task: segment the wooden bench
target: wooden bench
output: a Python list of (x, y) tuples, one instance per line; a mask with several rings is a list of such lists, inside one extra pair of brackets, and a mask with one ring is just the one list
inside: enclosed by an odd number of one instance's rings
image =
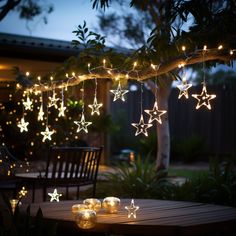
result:
[(33, 193), (32, 198), (33, 203), (35, 199), (35, 190), (39, 188), (43, 188), (43, 201), (46, 201), (47, 193), (47, 188), (52, 187), (54, 188), (59, 187), (66, 187), (66, 199), (68, 199), (69, 193), (69, 187), (77, 187), (77, 200), (79, 197), (79, 190), (80, 186), (93, 185), (92, 196), (95, 196), (97, 177), (98, 169), (101, 157), (102, 147), (97, 148), (95, 147), (52, 147), (49, 152), (49, 154), (45, 172), (39, 174), (36, 178), (32, 178), (22, 175), (18, 177), (26, 187), (31, 188)]

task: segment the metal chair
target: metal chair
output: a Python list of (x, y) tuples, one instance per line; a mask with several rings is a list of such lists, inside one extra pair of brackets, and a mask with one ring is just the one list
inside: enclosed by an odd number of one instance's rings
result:
[(22, 178), (23, 182), (27, 183), (31, 183), (33, 188), (33, 197), (32, 201), (34, 202), (35, 194), (35, 189), (39, 187), (43, 187), (43, 201), (46, 201), (47, 193), (47, 188), (52, 187), (54, 188), (59, 187), (66, 187), (66, 200), (69, 196), (69, 187), (77, 187), (77, 200), (79, 197), (79, 192), (80, 186), (93, 185), (92, 195), (95, 196), (96, 188), (97, 177), (99, 164), (101, 159), (102, 147), (98, 148), (94, 147), (52, 147), (50, 150), (45, 173), (45, 176), (41, 176), (37, 178)]

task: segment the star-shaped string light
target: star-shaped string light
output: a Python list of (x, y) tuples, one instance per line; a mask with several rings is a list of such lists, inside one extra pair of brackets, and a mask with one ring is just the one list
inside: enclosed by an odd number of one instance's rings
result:
[(65, 112), (66, 108), (64, 105), (64, 102), (62, 101), (60, 106), (58, 110), (59, 110), (58, 116), (60, 117), (64, 117), (65, 116)]
[(41, 134), (43, 135), (43, 139), (42, 142), (45, 142), (46, 139), (51, 140), (51, 136), (54, 132), (55, 131), (50, 131), (48, 126), (47, 124), (45, 131), (42, 131)]
[(59, 202), (59, 197), (60, 197), (63, 195), (59, 193), (58, 194), (57, 189), (54, 189), (53, 193), (49, 193), (47, 194), (51, 197), (50, 202), (56, 201)]
[(23, 119), (25, 118), (23, 116), (20, 121), (17, 125), (20, 129), (20, 132), (22, 132), (26, 131), (27, 133), (28, 130), (27, 126), (29, 125), (29, 122), (27, 122)]
[(58, 116), (60, 117), (64, 117), (65, 116), (65, 112), (66, 108), (64, 105), (64, 90), (62, 87), (61, 95), (62, 93), (61, 104), (60, 102), (60, 107), (58, 108), (59, 112)]
[(102, 103), (98, 103), (97, 100), (97, 78), (95, 78), (95, 88), (94, 97), (93, 104), (88, 105), (89, 109), (90, 107), (92, 111), (91, 110), (91, 115), (94, 115), (96, 113), (98, 115), (100, 115), (100, 111), (99, 110), (103, 105)]
[(52, 97), (48, 97), (49, 100), (48, 107), (50, 107), (54, 106), (56, 110), (58, 108), (57, 103), (57, 102), (59, 99), (60, 98), (56, 98), (56, 94), (57, 95), (55, 91), (56, 90), (53, 90), (53, 94)]
[(125, 209), (128, 210), (128, 218), (132, 218), (130, 217), (136, 218), (136, 211), (139, 210), (139, 206), (135, 206), (134, 203), (134, 199), (132, 199), (131, 202), (130, 206), (125, 206)]
[(93, 114), (97, 113), (97, 115), (100, 115), (100, 111), (98, 110), (104, 105), (102, 103), (98, 103), (97, 101), (97, 97), (94, 97), (94, 99), (93, 104), (88, 105), (88, 107), (92, 109), (91, 114), (91, 115), (95, 115)]
[(178, 90), (179, 88), (179, 92), (178, 99), (179, 99), (183, 96), (187, 99), (189, 98), (188, 93), (188, 89), (193, 86), (192, 85), (191, 83), (187, 83), (186, 80), (182, 80), (182, 83), (178, 85), (177, 86)]
[(88, 133), (87, 125), (88, 126), (92, 124), (92, 122), (86, 122), (85, 120), (84, 113), (82, 113), (81, 118), (81, 120), (79, 121), (74, 121), (74, 122), (78, 127), (76, 132), (78, 133), (79, 132), (82, 130), (87, 133)]
[(144, 121), (143, 115), (142, 113), (140, 119), (139, 123), (134, 123), (130, 124), (133, 126), (137, 129), (135, 135), (136, 136), (140, 134), (144, 134), (147, 138), (148, 134), (147, 129), (151, 127), (153, 125), (149, 123), (145, 124)]
[(119, 80), (118, 86), (116, 90), (110, 90), (110, 92), (114, 94), (113, 102), (114, 101), (115, 101), (119, 99), (122, 99), (120, 100), (125, 101), (125, 99), (124, 95), (129, 92), (129, 90), (125, 90), (121, 89), (121, 85)]
[(155, 101), (154, 105), (152, 110), (145, 110), (146, 113), (149, 114), (150, 117), (148, 123), (150, 123), (154, 121), (155, 120), (161, 124), (162, 124), (161, 116), (167, 112), (166, 110), (159, 110), (158, 107), (157, 101)]
[(38, 121), (43, 121), (44, 111), (43, 110), (43, 106), (41, 103), (40, 109), (38, 115), (38, 119), (37, 117)]
[(201, 94), (192, 94), (192, 98), (193, 97), (198, 100), (198, 102), (196, 106), (196, 109), (198, 109), (202, 106), (206, 106), (210, 111), (211, 109), (210, 99), (211, 100), (213, 99), (217, 96), (214, 94), (209, 95), (207, 92), (206, 86), (204, 82), (203, 81), (203, 85), (202, 89)]
[(26, 101), (23, 102), (23, 103), (25, 110), (31, 110), (32, 109), (32, 105), (33, 103), (30, 99), (28, 93), (27, 96)]

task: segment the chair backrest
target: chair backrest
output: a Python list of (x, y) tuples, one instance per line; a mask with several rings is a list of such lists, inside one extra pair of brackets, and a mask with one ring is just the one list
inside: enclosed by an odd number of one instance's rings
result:
[(46, 178), (66, 180), (67, 179), (73, 180), (88, 181), (92, 182), (96, 180), (97, 176), (100, 159), (101, 159), (102, 147), (98, 148), (92, 147), (51, 147), (50, 151), (46, 171)]

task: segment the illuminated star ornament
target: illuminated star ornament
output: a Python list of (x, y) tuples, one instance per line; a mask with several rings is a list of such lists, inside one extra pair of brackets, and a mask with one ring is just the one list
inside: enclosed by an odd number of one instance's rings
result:
[(158, 107), (157, 101), (155, 101), (154, 105), (152, 110), (145, 110), (146, 113), (149, 114), (150, 117), (148, 123), (150, 123), (154, 121), (155, 120), (161, 124), (162, 124), (161, 116), (167, 112), (166, 110), (159, 110)]
[(38, 115), (38, 121), (43, 121), (44, 112), (43, 111), (43, 106), (41, 103), (40, 109)]
[(23, 102), (23, 103), (25, 110), (31, 110), (32, 106), (32, 102), (33, 103), (30, 99), (28, 95), (27, 96), (26, 101)]
[(64, 117), (65, 116), (65, 112), (66, 108), (64, 105), (64, 103), (62, 100), (61, 105), (58, 110), (59, 110), (59, 112), (58, 116), (60, 117)]
[(47, 125), (46, 128), (44, 132), (41, 132), (42, 136), (43, 134), (43, 138), (42, 142), (45, 142), (46, 139), (51, 140), (51, 136), (54, 132), (55, 131), (50, 131)]
[(128, 93), (129, 90), (122, 90), (121, 87), (120, 80), (118, 86), (116, 90), (110, 90), (110, 92), (114, 94), (113, 102), (114, 101), (115, 101), (119, 99), (122, 99), (120, 100), (125, 101), (124, 95), (127, 93)]
[(187, 99), (189, 98), (188, 94), (188, 90), (191, 86), (192, 88), (192, 84), (186, 82), (186, 80), (183, 80), (181, 84), (179, 85), (177, 85), (177, 87), (179, 90), (179, 94), (178, 99), (179, 99), (183, 96)]
[(97, 115), (100, 115), (100, 111), (98, 110), (104, 105), (102, 103), (98, 103), (97, 100), (96, 95), (94, 98), (93, 104), (88, 105), (88, 107), (92, 109), (91, 114), (91, 115), (95, 115), (93, 114), (97, 113)]
[(201, 94), (192, 94), (192, 98), (193, 97), (198, 100), (198, 102), (196, 106), (196, 109), (198, 109), (202, 106), (206, 106), (210, 111), (211, 109), (210, 100), (214, 99), (217, 96), (214, 94), (210, 94), (212, 95), (207, 94), (206, 86), (204, 82), (203, 84), (202, 90)]
[(135, 206), (134, 204), (134, 200), (132, 198), (130, 206), (125, 206), (125, 209), (128, 210), (128, 218), (132, 218), (130, 217), (136, 218), (136, 211), (139, 210), (139, 206)]
[(137, 129), (135, 135), (136, 136), (140, 134), (145, 134), (143, 135), (148, 136), (148, 134), (147, 129), (151, 127), (153, 125), (149, 123), (147, 124), (144, 123), (143, 115), (142, 113), (140, 119), (139, 123), (132, 123), (131, 125), (135, 127)]
[(59, 110), (59, 112), (58, 116), (60, 117), (64, 117), (65, 116), (65, 112), (66, 108), (64, 105), (64, 91), (63, 87), (61, 93), (62, 95), (61, 102), (60, 106), (58, 110)]
[(53, 94), (52, 97), (48, 97), (49, 100), (48, 107), (52, 107), (53, 106), (57, 109), (58, 108), (57, 103), (57, 102), (59, 99), (60, 98), (56, 98), (56, 94), (55, 90), (53, 90)]
[(24, 117), (22, 117), (20, 122), (19, 122), (17, 126), (20, 128), (20, 132), (22, 132), (26, 131), (27, 133), (28, 129), (27, 127), (29, 124), (29, 122), (25, 122)]
[(57, 191), (57, 189), (54, 189), (53, 193), (49, 193), (47, 194), (51, 197), (50, 202), (56, 201), (59, 202), (59, 197), (63, 196), (61, 195), (63, 194), (59, 194)]
[(79, 132), (82, 130), (84, 130), (84, 132), (88, 133), (87, 125), (88, 126), (92, 124), (92, 122), (86, 122), (85, 120), (84, 113), (82, 113), (81, 120), (79, 121), (74, 121), (74, 122), (78, 127), (76, 132), (78, 133)]

